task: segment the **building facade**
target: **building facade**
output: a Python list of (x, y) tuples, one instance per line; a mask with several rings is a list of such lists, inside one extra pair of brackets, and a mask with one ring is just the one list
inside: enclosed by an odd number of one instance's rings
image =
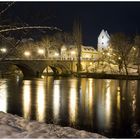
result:
[(100, 34), (98, 38), (97, 50), (100, 51), (104, 50), (104, 49), (108, 48), (109, 44), (110, 37), (108, 33), (108, 32), (103, 29)]

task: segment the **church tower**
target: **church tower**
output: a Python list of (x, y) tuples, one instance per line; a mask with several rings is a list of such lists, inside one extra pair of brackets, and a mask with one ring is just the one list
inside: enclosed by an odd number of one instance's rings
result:
[(103, 29), (100, 34), (98, 38), (98, 44), (97, 48), (98, 46), (98, 51), (100, 51), (104, 49), (108, 48), (109, 44), (110, 37), (108, 33), (106, 33), (108, 32)]

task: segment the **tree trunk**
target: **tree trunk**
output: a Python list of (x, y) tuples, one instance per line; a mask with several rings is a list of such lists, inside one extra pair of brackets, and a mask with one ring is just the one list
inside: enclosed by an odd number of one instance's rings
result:
[(138, 75), (140, 75), (140, 65), (138, 63)]
[(81, 49), (82, 39), (82, 35), (81, 26), (79, 20), (78, 20), (76, 21), (75, 21), (73, 29), (73, 34), (75, 42), (75, 43), (77, 50), (77, 73), (80, 73), (81, 69)]
[(124, 62), (125, 71), (127, 76), (128, 76), (127, 64)]

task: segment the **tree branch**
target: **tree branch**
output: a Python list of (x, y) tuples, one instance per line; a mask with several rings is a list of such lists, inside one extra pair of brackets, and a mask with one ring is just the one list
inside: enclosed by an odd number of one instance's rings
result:
[(28, 29), (44, 29), (55, 30), (62, 31), (62, 30), (56, 27), (40, 26), (27, 26), (25, 27), (16, 27), (12, 28), (2, 29), (1, 28), (0, 33), (11, 31), (23, 30)]
[(11, 2), (13, 3), (8, 4), (8, 6), (0, 12), (0, 16), (8, 10), (15, 2)]

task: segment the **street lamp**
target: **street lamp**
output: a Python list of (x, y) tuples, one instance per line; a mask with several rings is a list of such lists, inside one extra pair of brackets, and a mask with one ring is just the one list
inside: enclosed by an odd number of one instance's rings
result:
[(38, 54), (43, 55), (45, 52), (43, 49), (38, 49)]
[(70, 52), (72, 53), (70, 54), (75, 55), (76, 52), (74, 50)]
[(24, 54), (27, 58), (28, 57), (32, 54), (28, 51), (25, 51)]
[(54, 55), (56, 56), (56, 57), (60, 55), (56, 52), (55, 53)]
[(7, 49), (5, 48), (1, 48), (0, 50), (2, 53), (6, 53), (7, 51)]
[(133, 50), (136, 51), (136, 49), (137, 48), (133, 47)]

